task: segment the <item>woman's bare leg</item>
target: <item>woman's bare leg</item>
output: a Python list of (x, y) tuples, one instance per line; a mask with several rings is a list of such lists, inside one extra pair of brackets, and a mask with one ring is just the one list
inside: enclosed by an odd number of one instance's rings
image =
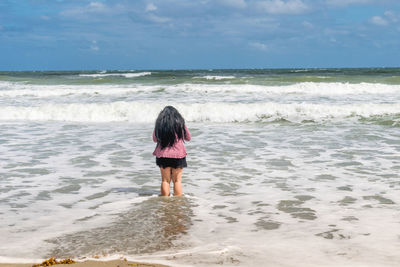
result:
[(161, 195), (164, 196), (169, 196), (170, 194), (170, 187), (172, 168), (170, 167), (166, 167), (168, 168), (160, 168), (161, 175), (162, 179), (161, 186)]
[(183, 169), (181, 168), (172, 168), (171, 171), (172, 180), (174, 184), (174, 196), (181, 196), (182, 194), (182, 186), (181, 181), (182, 183), (182, 173)]

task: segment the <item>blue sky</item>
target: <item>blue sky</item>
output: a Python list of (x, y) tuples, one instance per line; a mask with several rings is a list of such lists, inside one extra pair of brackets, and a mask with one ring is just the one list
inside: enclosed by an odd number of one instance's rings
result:
[(0, 0), (0, 70), (66, 70), (95, 69), (182, 69), (235, 68), (357, 67), (398, 67), (400, 60), (400, 1), (390, 0), (178, 0), (92, 0)]

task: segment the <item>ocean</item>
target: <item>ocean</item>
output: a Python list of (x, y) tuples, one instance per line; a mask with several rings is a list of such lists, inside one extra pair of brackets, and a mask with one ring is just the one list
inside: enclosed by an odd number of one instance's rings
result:
[[(242, 70), (52, 71), (0, 72), (0, 262), (29, 262), (49, 257), (104, 260), (123, 257), (133, 260), (163, 263), (173, 266), (392, 266), (400, 266), (400, 69), (367, 68), (361, 69), (249, 69)], [(161, 177), (152, 154), (155, 147), (152, 137), (155, 119), (165, 105), (172, 105), (180, 111), (193, 138), (186, 143), (188, 168), (183, 171), (183, 197), (159, 197)]]

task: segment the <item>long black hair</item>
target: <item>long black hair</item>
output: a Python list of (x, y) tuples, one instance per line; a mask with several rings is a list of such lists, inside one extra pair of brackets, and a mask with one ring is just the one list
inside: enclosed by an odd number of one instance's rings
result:
[(172, 106), (166, 106), (159, 114), (155, 124), (155, 135), (159, 144), (161, 145), (161, 149), (168, 147), (173, 146), (178, 139), (182, 139), (186, 136), (185, 121), (181, 114)]

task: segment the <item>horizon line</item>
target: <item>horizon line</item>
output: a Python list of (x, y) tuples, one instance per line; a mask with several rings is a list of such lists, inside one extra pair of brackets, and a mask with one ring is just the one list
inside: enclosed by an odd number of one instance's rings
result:
[(139, 71), (205, 71), (228, 70), (323, 70), (346, 69), (400, 69), (400, 66), (394, 67), (393, 66), (389, 67), (378, 67), (373, 67), (287, 67), (253, 68), (171, 68), (149, 69), (111, 69), (113, 68), (107, 69), (46, 69), (36, 69), (14, 70), (0, 70), (0, 73), (5, 72), (74, 72), (85, 71), (89, 72), (102, 71), (112, 71), (119, 72), (126, 71), (130, 72)]

